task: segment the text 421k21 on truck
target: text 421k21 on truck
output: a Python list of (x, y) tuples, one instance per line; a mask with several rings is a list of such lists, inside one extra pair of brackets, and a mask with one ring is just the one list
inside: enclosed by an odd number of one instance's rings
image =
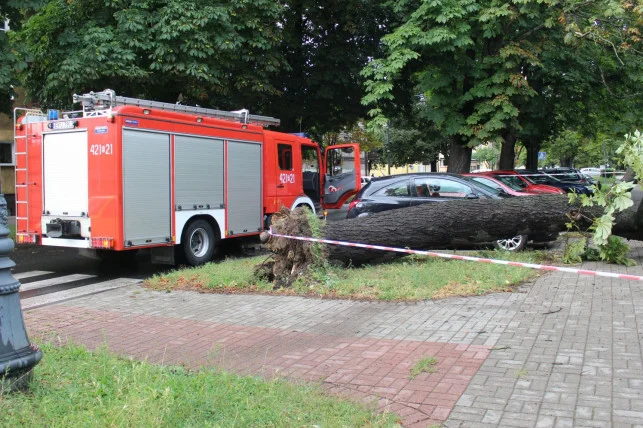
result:
[(19, 108), (14, 111), (16, 159), (16, 239), (17, 243), (79, 248), (107, 255), (116, 252), (149, 249), (154, 262), (174, 263), (175, 254), (191, 265), (203, 264), (212, 258), (221, 240), (257, 235), (269, 225), (270, 216), (284, 207), (292, 209), (302, 206), (315, 212), (321, 208), (338, 208), (360, 188), (360, 158), (358, 144), (346, 144), (328, 147), (323, 157), (318, 144), (303, 136), (264, 129), (279, 124), (279, 119), (248, 114), (247, 110), (232, 112), (171, 104), (116, 96), (113, 90), (74, 96), (74, 102), (82, 103), (82, 111), (62, 113)]

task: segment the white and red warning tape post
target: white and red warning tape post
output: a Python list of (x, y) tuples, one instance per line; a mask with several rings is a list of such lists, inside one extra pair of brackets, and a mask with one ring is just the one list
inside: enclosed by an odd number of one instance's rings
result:
[(271, 236), (297, 240), (304, 241), (361, 248), (395, 252), (408, 254), (412, 254), (451, 259), (471, 261), (521, 267), (541, 270), (574, 273), (582, 275), (598, 276), (639, 281), (643, 281), (643, 276), (596, 271), (546, 265), (527, 263), (509, 261), (469, 256), (456, 255), (437, 252), (417, 250), (402, 248), (384, 246), (341, 241), (279, 234), (275, 233), (270, 228), (269, 233)]

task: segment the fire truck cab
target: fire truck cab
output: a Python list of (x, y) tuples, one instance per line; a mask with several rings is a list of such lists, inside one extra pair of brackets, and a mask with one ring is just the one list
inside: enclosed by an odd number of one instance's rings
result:
[(285, 206), (290, 209), (303, 206), (316, 213), (323, 208), (338, 208), (360, 188), (360, 158), (358, 144), (346, 144), (328, 147), (323, 156), (317, 144), (304, 136), (277, 132), (264, 128), (280, 124), (278, 119), (250, 114), (245, 110), (231, 112), (143, 100), (118, 96), (111, 90), (74, 96), (74, 102), (82, 103), (82, 110), (65, 112), (16, 109), (14, 113), (16, 156), (16, 243), (79, 248), (105, 255), (115, 252), (149, 249), (155, 262), (175, 263), (175, 254), (185, 263), (198, 266), (212, 259), (222, 239), (256, 236), (269, 225), (270, 216)]

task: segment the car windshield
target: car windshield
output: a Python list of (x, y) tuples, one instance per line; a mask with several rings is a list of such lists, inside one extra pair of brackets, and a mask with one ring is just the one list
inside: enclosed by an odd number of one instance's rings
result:
[(478, 180), (474, 177), (463, 177), (465, 180), (473, 182), (477, 187), (481, 187), (483, 191), (484, 190), (495, 195), (502, 196), (504, 196), (508, 193), (503, 190), (503, 189), (496, 187), (492, 187)]
[(503, 196), (507, 193), (504, 190), (497, 188), (492, 187), (479, 181), (474, 178), (464, 176), (466, 177), (462, 177), (468, 181), (472, 182), (478, 187), (490, 193), (500, 196)]
[(526, 172), (523, 176), (531, 182), (535, 184), (539, 184), (554, 185), (561, 181), (551, 176), (544, 173), (530, 172)]
[(515, 175), (499, 175), (494, 177), (514, 190), (519, 191), (524, 191), (525, 187), (527, 187), (526, 183), (517, 176)]
[(561, 172), (549, 173), (549, 174), (560, 180), (576, 181), (582, 179), (582, 177), (580, 177), (578, 173), (571, 171), (563, 171), (565, 172)]

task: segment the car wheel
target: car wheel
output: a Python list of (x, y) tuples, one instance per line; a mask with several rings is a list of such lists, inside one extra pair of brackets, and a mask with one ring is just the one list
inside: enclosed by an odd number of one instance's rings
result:
[(196, 266), (201, 265), (211, 260), (213, 256), (216, 244), (216, 238), (212, 227), (206, 220), (198, 219), (190, 224), (185, 231), (184, 238), (182, 242), (183, 249), (183, 253), (185, 260), (189, 265)]
[(494, 246), (498, 249), (509, 251), (521, 251), (526, 245), (528, 239), (527, 235), (518, 235), (514, 237), (507, 239), (498, 240), (494, 242)]

